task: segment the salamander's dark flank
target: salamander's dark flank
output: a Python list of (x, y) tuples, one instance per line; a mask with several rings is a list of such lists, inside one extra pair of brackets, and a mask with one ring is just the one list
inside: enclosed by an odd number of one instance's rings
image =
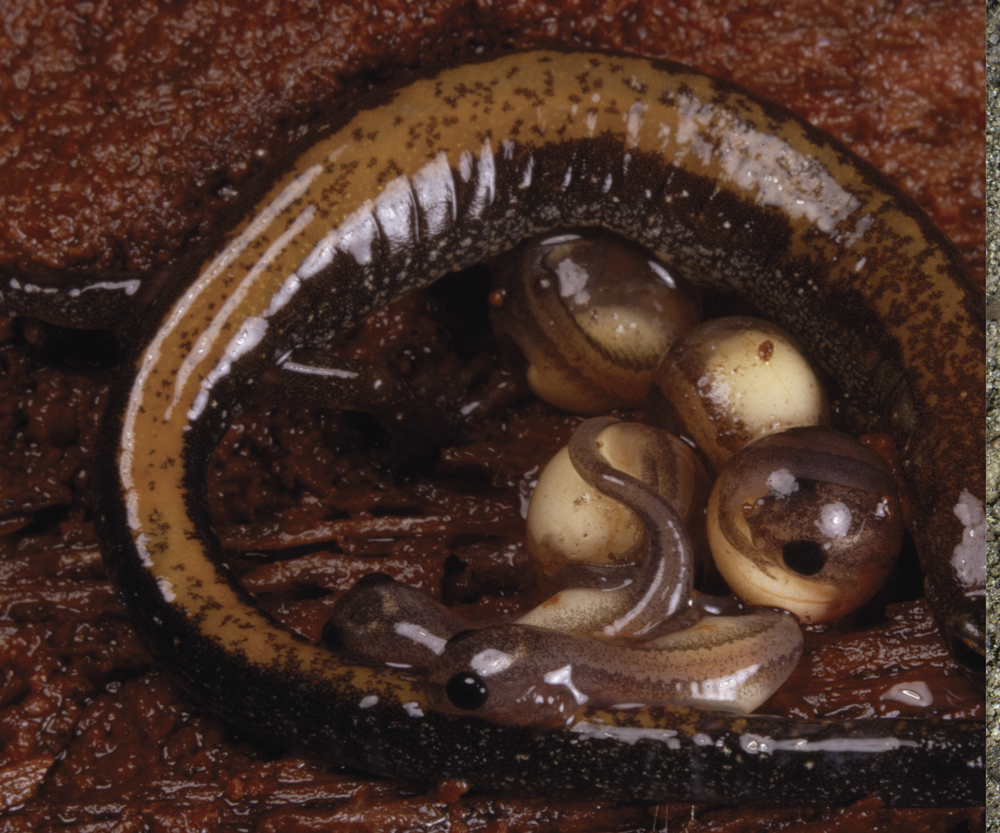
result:
[(528, 52), (458, 67), (398, 88), (332, 126), (256, 191), (256, 200), (189, 279), (159, 300), (110, 397), (97, 462), (99, 532), (108, 570), (140, 636), (192, 691), (240, 726), (371, 771), (420, 780), (457, 777), (480, 789), (612, 799), (805, 804), (851, 803), (872, 794), (894, 805), (976, 805), (984, 803), (983, 723), (879, 720), (823, 723), (721, 716), (689, 709), (582, 709), (572, 727), (514, 726), (431, 708), (428, 693), (410, 677), (354, 663), (281, 629), (219, 566), (205, 501), (206, 459), (258, 376), (280, 356), (347, 328), (373, 309), (461, 267), (495, 256), (531, 235), (566, 226), (602, 227), (640, 244), (695, 283), (738, 295), (790, 332), (853, 401), (869, 404), (858, 428), (890, 432), (902, 454), (907, 519), (927, 577), (927, 597), (960, 660), (984, 655), (984, 315), (982, 294), (967, 277), (955, 251), (912, 201), (824, 133), (737, 88), (681, 66), (602, 54)]

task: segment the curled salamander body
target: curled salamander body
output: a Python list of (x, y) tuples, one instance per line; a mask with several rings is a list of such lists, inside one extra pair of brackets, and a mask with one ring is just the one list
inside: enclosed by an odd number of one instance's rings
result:
[(261, 186), (214, 248), (155, 305), (109, 400), (97, 463), (98, 525), (107, 567), (137, 630), (152, 650), (199, 697), (240, 725), (371, 771), (418, 779), (457, 776), (480, 788), (610, 798), (841, 804), (873, 793), (891, 804), (982, 803), (983, 728), (978, 722), (893, 721), (815, 722), (715, 715), (684, 708), (621, 710), (583, 707), (565, 728), (513, 727), (432, 709), (425, 690), (410, 676), (360, 665), (293, 636), (264, 614), (220, 566), (205, 502), (205, 461), (257, 378), (274, 363), (355, 323), (370, 311), (455, 269), (492, 257), (532, 234), (564, 226), (601, 226), (643, 245), (693, 282), (740, 296), (792, 332), (851, 400), (870, 404), (867, 426), (892, 433), (902, 454), (909, 523), (926, 572), (928, 597), (958, 658), (973, 662), (984, 655), (983, 305), (951, 246), (911, 201), (828, 136), (740, 89), (680, 66), (602, 54), (531, 52), (485, 60), (414, 81), (316, 132), (310, 144)]

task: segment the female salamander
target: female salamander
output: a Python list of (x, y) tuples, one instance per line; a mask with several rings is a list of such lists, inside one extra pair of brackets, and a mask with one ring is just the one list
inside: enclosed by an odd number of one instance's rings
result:
[(152, 650), (196, 695), (241, 726), (372, 771), (416, 779), (456, 776), (484, 789), (625, 799), (842, 804), (872, 794), (898, 805), (982, 803), (984, 728), (977, 722), (893, 721), (815, 722), (717, 715), (685, 708), (581, 709), (564, 728), (514, 727), (433, 710), (421, 685), (409, 676), (358, 664), (295, 637), (266, 616), (219, 565), (205, 500), (206, 459), (262, 372), (360, 320), (366, 313), (449, 272), (496, 255), (529, 235), (564, 226), (603, 227), (641, 244), (696, 283), (741, 296), (793, 333), (852, 401), (869, 404), (866, 428), (890, 432), (902, 454), (908, 521), (926, 573), (928, 599), (958, 660), (974, 666), (984, 656), (984, 320), (982, 295), (968, 279), (953, 248), (910, 199), (825, 134), (742, 90), (680, 66), (615, 55), (534, 51), (488, 59), (414, 81), (314, 133), (310, 144), (260, 187), (237, 221), (153, 307), (108, 403), (97, 461), (98, 523), (107, 568), (138, 631)]

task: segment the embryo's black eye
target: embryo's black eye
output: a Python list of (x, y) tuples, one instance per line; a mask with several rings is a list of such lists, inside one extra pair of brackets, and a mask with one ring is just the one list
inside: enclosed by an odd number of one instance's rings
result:
[(813, 575), (820, 571), (826, 563), (827, 557), (820, 545), (813, 541), (803, 540), (786, 543), (782, 548), (782, 557), (787, 567), (800, 575), (808, 576)]
[(449, 701), (457, 708), (465, 710), (473, 710), (483, 705), (488, 697), (488, 688), (482, 679), (476, 674), (472, 672), (462, 672), (454, 675), (448, 680), (445, 689)]

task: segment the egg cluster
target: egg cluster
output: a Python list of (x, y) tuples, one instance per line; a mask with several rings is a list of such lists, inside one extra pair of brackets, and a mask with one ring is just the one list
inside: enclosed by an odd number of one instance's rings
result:
[[(741, 315), (698, 322), (701, 300), (645, 254), (607, 234), (582, 233), (532, 241), (499, 269), (500, 299), (492, 313), (495, 330), (522, 349), (529, 383), (538, 397), (571, 411), (586, 413), (642, 406), (646, 424), (620, 423), (606, 427), (598, 442), (612, 466), (649, 484), (675, 507), (702, 558), (711, 560), (731, 590), (747, 604), (791, 610), (802, 622), (824, 622), (843, 616), (868, 601), (888, 578), (903, 543), (903, 522), (896, 486), (886, 463), (863, 443), (832, 428), (829, 400), (821, 380), (791, 335), (767, 321)], [(629, 509), (583, 481), (563, 449), (541, 474), (528, 513), (528, 544), (542, 576), (554, 576), (569, 563), (629, 563), (639, 551), (644, 529)]]

